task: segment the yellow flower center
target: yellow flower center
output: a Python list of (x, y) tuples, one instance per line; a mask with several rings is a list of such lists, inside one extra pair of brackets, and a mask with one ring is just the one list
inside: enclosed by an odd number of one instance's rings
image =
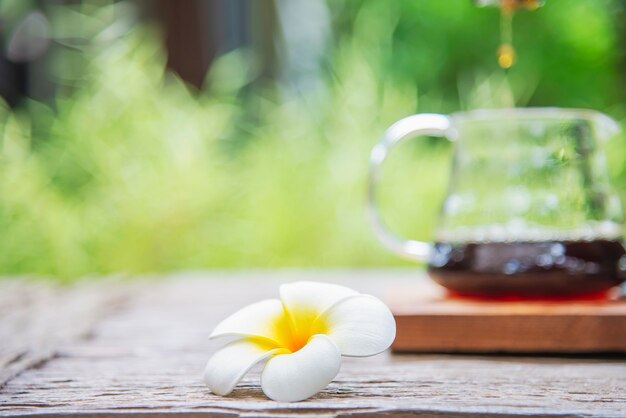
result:
[(319, 318), (319, 312), (309, 309), (298, 309), (288, 311), (285, 309), (284, 315), (274, 324), (275, 328), (275, 335), (277, 336), (282, 348), (286, 348), (293, 353), (303, 348), (314, 335), (327, 333), (328, 327), (325, 321)]

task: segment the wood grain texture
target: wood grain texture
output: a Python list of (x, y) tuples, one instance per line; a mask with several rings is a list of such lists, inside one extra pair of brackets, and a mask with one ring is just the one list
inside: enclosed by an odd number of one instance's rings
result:
[(24, 370), (35, 366), (55, 356), (55, 346), (88, 335), (95, 322), (109, 311), (116, 308), (122, 301), (123, 297), (119, 290), (107, 288), (108, 280), (81, 283), (70, 289), (64, 289), (42, 282), (34, 282), (12, 279), (1, 282), (0, 289), (0, 388), (10, 379)]
[[(53, 348), (55, 356), (39, 366), (25, 370), (0, 388), (0, 416), (71, 416), (108, 417), (134, 414), (147, 417), (252, 416), (425, 416), (577, 416), (626, 417), (626, 360), (618, 358), (611, 359), (438, 355), (402, 355), (386, 354), (364, 359), (346, 359), (338, 376), (329, 387), (307, 401), (291, 404), (270, 401), (261, 393), (258, 368), (249, 374), (228, 398), (212, 395), (199, 379), (205, 363), (217, 346), (207, 341), (208, 332), (226, 315), (251, 302), (277, 296), (278, 283), (301, 279), (322, 280), (346, 284), (361, 291), (382, 296), (389, 287), (412, 283), (418, 275), (414, 271), (352, 272), (217, 273), (179, 276), (171, 279), (112, 286), (108, 291), (127, 294), (128, 300), (96, 321), (88, 334), (58, 341)], [(0, 282), (0, 294), (6, 288)]]
[(391, 290), (388, 301), (393, 310), (397, 321), (398, 333), (393, 349), (397, 351), (423, 352), (542, 353), (615, 353), (626, 354), (626, 299), (556, 302), (538, 301), (522, 302), (476, 301), (446, 298), (441, 288), (428, 281), (423, 281), (417, 285), (399, 286)]

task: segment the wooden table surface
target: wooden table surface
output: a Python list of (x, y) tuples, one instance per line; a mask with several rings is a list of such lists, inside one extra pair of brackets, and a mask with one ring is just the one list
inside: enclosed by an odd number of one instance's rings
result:
[(228, 398), (211, 394), (200, 379), (207, 358), (218, 347), (207, 340), (208, 333), (226, 315), (253, 301), (276, 296), (279, 283), (297, 280), (316, 280), (340, 283), (384, 298), (388, 289), (417, 280), (420, 274), (412, 270), (312, 272), (293, 271), (232, 273), (220, 272), (175, 275), (171, 277), (130, 280), (108, 279), (92, 281), (61, 289), (39, 282), (7, 279), (0, 282), (0, 416), (57, 416), (74, 415), (106, 417), (134, 414), (151, 417), (218, 415), (223, 416), (523, 416), (579, 416), (626, 417), (626, 358), (584, 358), (386, 354), (364, 359), (345, 359), (340, 373), (328, 388), (307, 401), (289, 404), (269, 401), (259, 387), (259, 369), (250, 373)]

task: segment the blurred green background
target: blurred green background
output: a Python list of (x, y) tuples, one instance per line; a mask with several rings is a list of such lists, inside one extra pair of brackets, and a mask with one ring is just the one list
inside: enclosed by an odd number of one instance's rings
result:
[[(477, 7), (469, 0), (283, 0), (139, 1), (135, 2), (3, 0), (0, 4), (3, 55), (0, 65), (2, 104), (0, 112), (0, 275), (34, 275), (71, 280), (78, 277), (122, 272), (131, 274), (217, 268), (334, 267), (377, 267), (409, 264), (384, 251), (372, 233), (364, 212), (369, 151), (387, 127), (397, 119), (418, 112), (445, 113), (481, 107), (522, 106), (592, 107), (626, 122), (626, 7), (620, 0), (549, 0), (537, 11), (518, 13), (514, 19), (514, 40), (519, 62), (507, 73), (498, 68), (495, 56), (499, 41), (499, 10)], [(431, 240), (447, 183), (452, 148), (442, 140), (427, 139), (402, 145), (391, 156), (384, 173), (382, 204), (390, 226), (407, 237)], [(621, 138), (606, 144), (613, 181), (622, 196), (626, 190), (626, 149)]]

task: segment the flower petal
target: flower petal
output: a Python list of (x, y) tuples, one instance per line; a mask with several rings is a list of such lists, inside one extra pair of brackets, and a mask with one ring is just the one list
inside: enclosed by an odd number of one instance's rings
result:
[(344, 356), (369, 356), (377, 354), (387, 349), (395, 339), (396, 325), (392, 314), (387, 306), (380, 300), (372, 296), (360, 294), (342, 300), (331, 307), (318, 318), (313, 328), (322, 328), (326, 330), (326, 334), (335, 342)]
[(268, 299), (252, 304), (245, 307), (231, 315), (218, 324), (210, 336), (211, 339), (224, 336), (253, 337), (262, 338), (273, 342), (278, 346), (285, 346), (285, 341), (289, 341), (289, 328), (282, 303), (276, 299)]
[(207, 363), (203, 376), (204, 381), (212, 392), (218, 395), (227, 395), (232, 392), (234, 387), (255, 364), (276, 354), (284, 352), (285, 350), (277, 348), (260, 341), (251, 339), (235, 341), (223, 347), (214, 353)]
[(359, 294), (356, 291), (344, 286), (329, 283), (306, 281), (300, 281), (281, 285), (279, 290), (281, 301), (288, 311), (292, 308), (313, 310), (320, 313), (340, 300), (352, 295)]
[(335, 343), (328, 337), (324, 335), (315, 335), (309, 340), (308, 344), (298, 351), (292, 354), (277, 355), (268, 361), (262, 373), (262, 389), (267, 396), (275, 401), (292, 402), (304, 400), (312, 396), (328, 385), (339, 372), (341, 360), (341, 354)]
[(292, 332), (296, 339), (305, 336), (307, 340), (310, 335), (311, 325), (320, 314), (329, 307), (341, 300), (347, 297), (358, 294), (358, 292), (344, 286), (327, 283), (307, 281), (300, 281), (281, 285), (279, 290), (280, 294), (280, 298), (291, 323)]

